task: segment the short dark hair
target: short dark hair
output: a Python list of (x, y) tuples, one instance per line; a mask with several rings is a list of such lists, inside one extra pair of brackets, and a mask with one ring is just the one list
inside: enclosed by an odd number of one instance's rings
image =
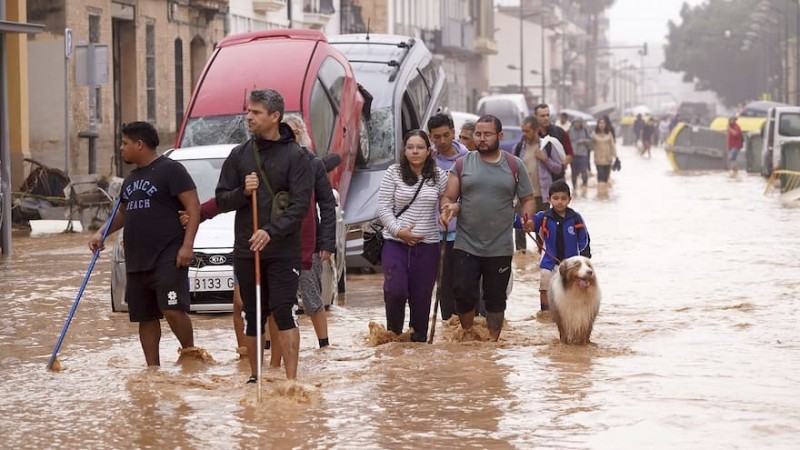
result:
[(500, 120), (496, 116), (487, 114), (480, 117), (475, 123), (494, 123), (495, 132), (500, 133), (502, 130), (502, 124)]
[(533, 116), (528, 116), (523, 119), (521, 126), (522, 125), (523, 126), (526, 124), (530, 125), (533, 129), (537, 129), (539, 126), (538, 120)]
[(539, 103), (541, 104), (537, 104), (534, 108), (534, 113), (535, 115), (538, 111), (538, 110), (546, 108), (549, 109), (549, 105), (545, 103)]
[(473, 121), (467, 121), (462, 124), (461, 129), (462, 130), (466, 130), (470, 132), (470, 133), (474, 133), (475, 129), (475, 122)]
[(283, 117), (285, 108), (284, 99), (280, 93), (272, 89), (252, 90), (248, 99), (252, 102), (257, 102), (263, 104), (269, 114), (270, 113), (279, 112), (279, 122), (283, 121)]
[(439, 128), (443, 126), (447, 126), (451, 129), (455, 128), (454, 127), (454, 123), (452, 119), (448, 114), (442, 113), (437, 113), (429, 118), (427, 122), (427, 126), (428, 132), (436, 128)]
[(136, 141), (140, 140), (150, 149), (155, 150), (160, 143), (158, 133), (154, 126), (148, 122), (140, 121), (136, 121), (134, 122), (126, 123), (121, 126), (121, 133), (131, 140)]
[(553, 196), (553, 194), (561, 192), (562, 193), (566, 193), (571, 198), (571, 193), (569, 185), (563, 180), (557, 180), (552, 183), (549, 189), (549, 195)]

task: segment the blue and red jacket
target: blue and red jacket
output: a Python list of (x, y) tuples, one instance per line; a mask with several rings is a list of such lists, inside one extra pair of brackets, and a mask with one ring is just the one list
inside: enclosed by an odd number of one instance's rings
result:
[(566, 209), (564, 217), (559, 216), (552, 208), (545, 211), (538, 212), (534, 217), (534, 232), (539, 233), (543, 240), (545, 251), (542, 255), (540, 267), (549, 270), (553, 270), (558, 262), (570, 257), (579, 255), (591, 257), (590, 248), (590, 237), (584, 221), (581, 215), (570, 208)]

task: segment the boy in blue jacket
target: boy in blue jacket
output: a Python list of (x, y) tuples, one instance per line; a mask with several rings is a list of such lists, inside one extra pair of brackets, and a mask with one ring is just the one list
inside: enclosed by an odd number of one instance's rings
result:
[(534, 232), (542, 239), (544, 250), (540, 264), (540, 305), (542, 312), (549, 309), (547, 292), (556, 266), (562, 261), (570, 257), (579, 255), (591, 258), (589, 234), (582, 216), (568, 206), (571, 200), (570, 188), (566, 182), (561, 179), (552, 183), (549, 190), (549, 202), (552, 208), (537, 213), (534, 218)]

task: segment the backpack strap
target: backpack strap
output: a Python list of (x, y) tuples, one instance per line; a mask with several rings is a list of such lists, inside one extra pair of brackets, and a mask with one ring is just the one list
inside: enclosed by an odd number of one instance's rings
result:
[(515, 156), (520, 157), (523, 142), (522, 138), (514, 147), (513, 152)]

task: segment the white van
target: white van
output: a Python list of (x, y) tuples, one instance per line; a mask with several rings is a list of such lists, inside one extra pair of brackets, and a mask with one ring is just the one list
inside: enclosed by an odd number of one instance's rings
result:
[(799, 154), (784, 155), (783, 144), (791, 142), (800, 142), (800, 107), (791, 106), (771, 107), (767, 114), (767, 120), (764, 126), (764, 135), (762, 151), (762, 175), (768, 177), (774, 169), (800, 170)]
[(530, 113), (524, 94), (499, 94), (493, 95), (485, 96), (478, 100), (476, 115), (481, 116), (488, 114), (493, 115), (499, 119), (504, 126), (521, 127), (522, 122)]

